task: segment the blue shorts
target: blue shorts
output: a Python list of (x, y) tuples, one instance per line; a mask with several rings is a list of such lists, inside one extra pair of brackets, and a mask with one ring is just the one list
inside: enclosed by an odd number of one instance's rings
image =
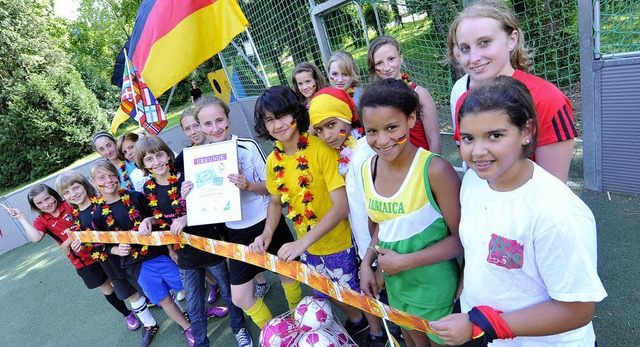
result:
[[(359, 284), (358, 269), (358, 261), (355, 247), (351, 246), (350, 248), (344, 251), (332, 254), (319, 256), (311, 254), (307, 252), (302, 253), (300, 257), (300, 261), (305, 264), (311, 269), (329, 278), (333, 281), (348, 287), (357, 292), (361, 292)], [(329, 299), (328, 295), (314, 289), (313, 291), (316, 296)]]
[(155, 258), (143, 262), (141, 266), (140, 273), (138, 279), (138, 283), (142, 288), (147, 297), (156, 305), (165, 298), (170, 295), (169, 289), (180, 292), (183, 288), (177, 264), (164, 254)]

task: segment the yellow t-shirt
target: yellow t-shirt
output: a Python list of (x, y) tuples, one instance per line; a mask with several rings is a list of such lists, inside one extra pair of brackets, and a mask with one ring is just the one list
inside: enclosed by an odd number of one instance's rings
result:
[[(308, 171), (311, 178), (307, 189), (313, 194), (312, 209), (317, 217), (316, 221), (320, 221), (333, 205), (328, 193), (345, 185), (344, 179), (338, 172), (338, 165), (339, 153), (334, 149), (329, 147), (315, 136), (308, 136), (309, 144), (303, 153), (308, 162)], [(308, 221), (304, 215), (305, 205), (302, 201), (302, 196), (297, 195), (303, 190), (298, 183), (298, 178), (302, 172), (296, 168), (298, 164), (296, 155), (289, 156), (283, 153), (279, 154), (283, 162), (279, 163), (273, 152), (267, 157), (267, 179), (266, 186), (270, 194), (281, 196), (281, 192), (277, 190), (275, 167), (279, 165), (285, 167), (283, 178), (290, 198), (289, 202), (296, 212), (303, 215), (303, 224), (293, 226), (299, 239), (307, 233), (306, 225)], [(308, 248), (309, 253), (315, 255), (326, 255), (344, 251), (352, 246), (350, 225), (346, 217), (334, 229)]]

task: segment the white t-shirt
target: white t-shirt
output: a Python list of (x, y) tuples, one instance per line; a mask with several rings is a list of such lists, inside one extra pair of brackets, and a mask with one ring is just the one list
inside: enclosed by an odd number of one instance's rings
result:
[[(488, 182), (479, 178), (473, 170), (466, 171), (461, 190), (461, 205), (460, 238), (464, 247), (465, 262), (464, 277), (464, 289), (461, 296), (462, 312), (468, 312), (473, 306), (486, 305), (505, 312), (513, 311), (552, 299), (565, 302), (599, 302), (607, 296), (597, 273), (596, 225), (592, 211), (565, 184), (534, 163), (533, 178), (520, 187), (510, 192), (498, 192), (490, 188)], [(495, 340), (492, 346), (593, 346), (595, 341), (594, 326), (590, 323), (584, 327), (560, 334), (540, 337), (519, 337), (509, 340)]]
[(451, 115), (454, 132), (457, 127), (456, 114), (456, 106), (458, 101), (463, 94), (468, 91), (469, 74), (465, 74), (465, 75), (456, 81), (452, 89), (450, 96), (450, 103)]
[(355, 242), (360, 259), (363, 259), (371, 240), (371, 236), (369, 231), (368, 218), (365, 201), (361, 169), (364, 162), (375, 154), (366, 141), (366, 137), (363, 137), (358, 140), (350, 161), (345, 179), (345, 186), (349, 207), (349, 220), (353, 237)]
[[(250, 182), (266, 182), (266, 157), (260, 146), (254, 140), (245, 138), (240, 138), (233, 134), (232, 139), (237, 139), (238, 160), (244, 174)], [(269, 195), (262, 195), (257, 193), (245, 191), (241, 191), (242, 220), (233, 222), (225, 222), (227, 227), (233, 229), (243, 229), (252, 226), (265, 219), (269, 200)]]

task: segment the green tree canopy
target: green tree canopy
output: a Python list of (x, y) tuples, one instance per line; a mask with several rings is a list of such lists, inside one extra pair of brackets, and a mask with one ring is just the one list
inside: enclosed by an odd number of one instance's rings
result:
[(0, 188), (7, 188), (19, 185), (31, 179), (38, 178), (64, 167), (91, 151), (91, 134), (106, 127), (106, 115), (100, 108), (96, 97), (84, 84), (78, 73), (70, 63), (70, 58), (63, 48), (68, 46), (65, 21), (53, 16), (52, 2), (44, 0), (0, 0), (0, 54), (3, 58), (0, 62), (0, 146), (0, 168)]

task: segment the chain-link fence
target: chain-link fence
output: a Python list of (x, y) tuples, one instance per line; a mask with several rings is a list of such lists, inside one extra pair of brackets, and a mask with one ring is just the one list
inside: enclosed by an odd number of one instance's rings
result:
[[(221, 53), (225, 64), (232, 67), (242, 82), (240, 97), (259, 95), (266, 86), (259, 76), (262, 72), (257, 56), (261, 57), (270, 85), (282, 84), (291, 85), (291, 72), (295, 65), (303, 61), (313, 62), (326, 73), (318, 39), (314, 30), (311, 14), (317, 6), (329, 7), (321, 16), (321, 28), (332, 52), (341, 49), (352, 53), (360, 69), (360, 80), (367, 84), (367, 66), (366, 59), (368, 42), (382, 33), (396, 37), (402, 46), (406, 71), (411, 78), (428, 89), (436, 102), (442, 131), (451, 129), (449, 105), (449, 92), (458, 75), (453, 67), (443, 64), (446, 48), (446, 38), (450, 23), (463, 5), (463, 1), (401, 0), (322, 1), (306, 0), (278, 1), (274, 0), (238, 0), (250, 24), (250, 32), (257, 48), (257, 55), (250, 49), (249, 38), (244, 33), (234, 40), (236, 47), (230, 46)], [(535, 49), (533, 73), (554, 83), (572, 100), (578, 127), (580, 127), (580, 98), (579, 43), (577, 21), (577, 0), (514, 0), (506, 1), (516, 12), (528, 44)], [(247, 63), (242, 54), (246, 55), (251, 64)], [(609, 0), (617, 5), (621, 1)]]
[(593, 3), (595, 10), (594, 30), (595, 54), (598, 56), (614, 59), (624, 57), (630, 54), (640, 54), (640, 3), (636, 0), (597, 0)]

